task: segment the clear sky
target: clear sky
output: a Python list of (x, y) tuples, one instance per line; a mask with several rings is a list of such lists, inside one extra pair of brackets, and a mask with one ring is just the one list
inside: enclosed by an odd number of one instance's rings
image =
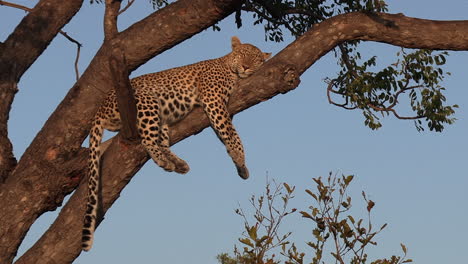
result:
[[(451, 52), (445, 69), (452, 73), (444, 83), (449, 104), (458, 104), (455, 124), (446, 128), (443, 133), (417, 132), (412, 122), (385, 118), (381, 130), (372, 131), (364, 126), (362, 114), (357, 111), (347, 111), (328, 104), (326, 98), (324, 77), (333, 77), (338, 70), (333, 54), (326, 55), (301, 76), (301, 85), (293, 91), (258, 105), (235, 116), (234, 122), (244, 144), (251, 177), (247, 182), (240, 179), (224, 148), (210, 128), (173, 146), (173, 151), (190, 163), (191, 171), (186, 175), (165, 172), (150, 162), (137, 174), (108, 213), (97, 231), (93, 250), (82, 254), (74, 263), (216, 263), (215, 256), (223, 252), (231, 252), (243, 229), (242, 220), (233, 211), (239, 204), (248, 209), (248, 197), (263, 192), (267, 175), (271, 178), (297, 186), (297, 194), (292, 206), (305, 210), (310, 200), (304, 193), (304, 188), (312, 188), (312, 177), (327, 176), (329, 171), (355, 175), (351, 190), (357, 211), (366, 211), (359, 194), (363, 189), (376, 204), (373, 219), (374, 225), (389, 224), (378, 238), (379, 246), (370, 251), (371, 255), (383, 257), (400, 253), (400, 241), (409, 248), (409, 257), (422, 264), (466, 263), (468, 209), (466, 205), (468, 181), (466, 168), (468, 153), (468, 105), (468, 90), (466, 86), (467, 52)], [(22, 78), (10, 118), (9, 127), (15, 153), (19, 157), (74, 82), (73, 64), (76, 46), (58, 35), (50, 46)], [(132, 76), (158, 71), (224, 55), (230, 51), (230, 36), (237, 35), (244, 42), (252, 43), (264, 50), (275, 54), (293, 40), (289, 38), (283, 43), (265, 42), (262, 27), (249, 25), (249, 15), (244, 14), (244, 27), (237, 31), (232, 16), (220, 23), (221, 32), (206, 30), (152, 60), (138, 69)], [(102, 42), (102, 25), (103, 5), (85, 2), (82, 9), (64, 29), (83, 44), (80, 63), (80, 72), (84, 70)], [(467, 19), (468, 1), (460, 0), (445, 1), (429, 0), (389, 1), (390, 12), (414, 17), (446, 20)], [(297, 215), (291, 217), (283, 229), (294, 231), (296, 244), (307, 250), (304, 242), (311, 237), (312, 225)], [(25, 13), (6, 7), (0, 7), (0, 41), (4, 40)], [(148, 0), (138, 2), (120, 17), (120, 30), (153, 11)], [(398, 48), (382, 44), (371, 43), (363, 45), (362, 55), (367, 56), (378, 55), (381, 62), (392, 62)], [(57, 212), (44, 214), (33, 226), (20, 250), (20, 254), (32, 244), (52, 222)], [(15, 2), (31, 6), (33, 2), (23, 0)]]

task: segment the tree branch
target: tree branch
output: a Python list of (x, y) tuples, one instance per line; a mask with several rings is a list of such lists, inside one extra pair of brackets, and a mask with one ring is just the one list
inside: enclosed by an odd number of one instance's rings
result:
[(128, 0), (127, 5), (122, 9), (118, 12), (118, 15), (120, 15), (126, 11), (134, 2), (136, 0)]
[(32, 9), (28, 7), (21, 5), (13, 3), (12, 3), (5, 1), (0, 1), (0, 5), (2, 5), (12, 7), (14, 8), (23, 10), (27, 12), (31, 12)]
[(117, 18), (118, 16), (121, 3), (121, 0), (105, 0), (105, 4), (104, 25), (104, 31), (105, 41), (108, 40), (115, 38), (118, 33), (117, 22)]
[[(347, 110), (353, 110), (357, 108), (359, 106), (348, 106), (349, 102), (348, 96), (337, 91), (333, 90), (333, 86), (335, 85), (336, 81), (336, 79), (332, 79), (328, 84), (327, 89), (327, 98), (329, 103), (339, 107), (343, 108)], [(345, 96), (345, 103), (340, 104), (335, 102), (331, 97), (331, 93), (340, 94), (340, 95)]]
[[(17, 164), (16, 159), (13, 154), (13, 148), (8, 136), (8, 130), (7, 126), (10, 109), (16, 93), (18, 91), (17, 84), (19, 80), (24, 73), (41, 54), (56, 35), (60, 28), (68, 22), (81, 7), (82, 1), (75, 1), (72, 3), (64, 3), (59, 0), (42, 0), (32, 9), (19, 5), (1, 1), (0, 4), (24, 10), (31, 13), (25, 16), (19, 24), (0, 47), (0, 183), (4, 182), (10, 175)], [(49, 23), (44, 24), (39, 21), (49, 20)], [(56, 11), (57, 7), (61, 7), (60, 11)], [(21, 52), (17, 51), (21, 48)]]
[[(77, 53), (74, 65), (75, 69), (76, 80), (80, 79), (79, 78), (78, 64), (80, 55), (80, 49), (83, 45), (70, 36), (65, 32), (62, 29), (58, 32), (71, 42), (76, 44), (77, 46)], [(0, 0), (0, 5), (3, 5), (23, 10), (27, 12), (32, 12), (30, 11), (34, 10), (28, 7), (17, 4), (4, 1)]]
[[(96, 111), (99, 103), (112, 88), (108, 60), (111, 46), (105, 43), (97, 53), (87, 69), (43, 127), (24, 154), (13, 172), (0, 187), (0, 207), (2, 211), (0, 218), (0, 259), (5, 263), (10, 263), (15, 255), (18, 247), (32, 224), (42, 213), (56, 209), (62, 202), (65, 195), (70, 192), (69, 186), (77, 187), (76, 174), (70, 174), (67, 164), (76, 158), (90, 127), (89, 121)], [(130, 72), (151, 58), (210, 26), (230, 14), (240, 6), (242, 0), (180, 0), (152, 14), (119, 34), (116, 40), (125, 52)], [(47, 0), (61, 2), (48, 5), (53, 10), (45, 12), (49, 16), (42, 19), (46, 22), (59, 5), (65, 3), (76, 5), (80, 1)], [(39, 38), (41, 31), (33, 28), (25, 31), (24, 39)], [(16, 52), (3, 52), (2, 54), (19, 54)], [(21, 63), (15, 57), (10, 62)], [(197, 12), (195, 17), (192, 12)]]
[(76, 80), (77, 82), (79, 79), (79, 74), (78, 65), (80, 54), (80, 50), (82, 46), (83, 45), (76, 40), (71, 37), (65, 32), (61, 30), (60, 29), (60, 33), (66, 38), (73, 43), (75, 43), (77, 46), (77, 52), (74, 64)]
[(113, 53), (114, 55), (110, 57), (110, 67), (114, 84), (121, 121), (121, 126), (120, 133), (123, 139), (138, 143), (140, 138), (136, 126), (137, 122), (136, 118), (137, 112), (133, 90), (129, 80), (129, 73), (127, 69), (126, 61), (124, 53), (119, 48), (115, 48)]

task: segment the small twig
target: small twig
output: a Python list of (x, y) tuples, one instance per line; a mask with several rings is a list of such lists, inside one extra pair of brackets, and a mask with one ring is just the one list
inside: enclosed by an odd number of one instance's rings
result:
[(332, 92), (338, 94), (345, 95), (337, 92), (333, 90), (333, 86), (335, 85), (336, 79), (332, 79), (328, 85), (327, 90), (327, 94), (328, 102), (333, 105), (341, 107), (347, 110), (353, 110), (359, 107), (357, 106), (349, 107), (348, 104), (348, 97), (346, 96), (346, 102), (342, 104), (339, 104), (335, 102), (332, 100), (330, 92)]
[(4, 1), (0, 1), (0, 5), (3, 5), (19, 9), (23, 10), (27, 12), (31, 12), (32, 10), (31, 8), (21, 5), (17, 4)]
[[(78, 64), (80, 55), (80, 49), (82, 45), (81, 43), (71, 37), (65, 32), (61, 30), (58, 32), (65, 37), (65, 38), (74, 43), (77, 45), (77, 53), (74, 64), (75, 70), (76, 79), (78, 80), (79, 78)], [(31, 12), (32, 10), (31, 8), (21, 5), (0, 0), (0, 5), (2, 5), (18, 9), (23, 10), (27, 12)]]
[(133, 4), (135, 0), (128, 0), (127, 4), (123, 9), (118, 12), (118, 16), (119, 15), (123, 13)]
[(66, 38), (70, 41), (76, 44), (77, 46), (77, 52), (74, 65), (76, 78), (77, 82), (79, 79), (79, 72), (78, 65), (80, 54), (80, 50), (82, 46), (83, 45), (71, 37), (65, 32), (61, 30), (60, 33)]
[(395, 109), (392, 108), (378, 107), (370, 103), (368, 103), (367, 106), (368, 106), (374, 110), (376, 111), (385, 112), (392, 112), (396, 118), (404, 120), (411, 120), (423, 118), (425, 116), (413, 116), (411, 117), (401, 116), (397, 113)]
[(388, 108), (392, 108), (398, 103), (398, 99), (399, 95), (409, 90), (418, 89), (416, 88), (421, 88), (424, 86), (420, 85), (415, 85), (417, 86), (414, 86), (403, 88), (395, 94), (395, 101), (389, 106), (388, 107)]

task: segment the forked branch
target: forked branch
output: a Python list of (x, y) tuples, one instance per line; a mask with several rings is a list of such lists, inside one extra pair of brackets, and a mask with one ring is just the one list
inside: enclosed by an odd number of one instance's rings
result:
[[(74, 64), (76, 80), (80, 79), (79, 78), (79, 74), (78, 65), (80, 54), (80, 50), (82, 46), (82, 44), (73, 38), (67, 33), (62, 30), (58, 32), (62, 35), (68, 40), (73, 43), (77, 45), (77, 52)], [(2, 5), (18, 9), (23, 10), (27, 12), (31, 12), (32, 10), (31, 8), (18, 4), (0, 0), (0, 5)]]

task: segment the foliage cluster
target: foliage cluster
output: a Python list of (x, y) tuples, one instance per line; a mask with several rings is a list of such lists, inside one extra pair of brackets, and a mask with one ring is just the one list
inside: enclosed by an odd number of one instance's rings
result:
[(283, 41), (283, 30), (286, 29), (293, 37), (299, 37), (310, 29), (315, 24), (337, 15), (345, 13), (362, 11), (367, 12), (383, 12), (387, 11), (387, 6), (385, 2), (380, 0), (318, 0), (268, 0), (247, 0), (243, 7), (244, 11), (252, 12), (255, 25), (260, 24), (264, 25), (265, 33), (265, 38), (269, 40), (278, 42)]
[[(330, 173), (326, 179), (314, 178), (315, 190), (306, 189), (305, 191), (311, 199), (309, 209), (302, 211), (298, 211), (294, 208), (289, 210), (289, 203), (294, 197), (295, 188), (285, 183), (277, 185), (274, 181), (267, 183), (265, 193), (257, 198), (254, 194), (249, 200), (254, 214), (250, 217), (241, 207), (235, 211), (244, 219), (244, 232), (239, 241), (243, 246), (240, 250), (236, 245), (232, 256), (226, 253), (217, 256), (218, 261), (222, 264), (274, 264), (278, 263), (293, 264), (321, 264), (332, 259), (335, 263), (368, 264), (368, 246), (377, 245), (374, 238), (388, 225), (384, 224), (375, 231), (371, 221), (371, 213), (375, 203), (367, 198), (365, 192), (361, 192), (367, 206), (367, 219), (355, 217), (350, 212), (352, 205), (352, 199), (346, 192), (354, 176), (343, 176), (339, 177)], [(306, 261), (306, 253), (301, 251), (295, 243), (290, 241), (292, 231), (282, 232), (285, 217), (299, 214), (305, 219), (310, 220), (312, 231), (312, 240), (307, 243), (310, 262)], [(405, 245), (401, 244), (403, 255), (373, 260), (370, 264), (398, 264), (412, 262), (412, 260), (406, 258), (407, 250)]]
[[(341, 57), (340, 64), (342, 68), (335, 79), (327, 79), (328, 86), (327, 91), (328, 98), (330, 103), (346, 109), (361, 109), (365, 118), (365, 125), (373, 129), (381, 128), (380, 118), (376, 115), (379, 113), (383, 116), (391, 114), (400, 119), (414, 120), (418, 131), (424, 130), (421, 120), (425, 120), (430, 130), (441, 132), (444, 128), (444, 124), (452, 124), (455, 120), (452, 116), (457, 105), (449, 106), (445, 105), (446, 97), (442, 94), (445, 89), (441, 84), (445, 76), (451, 74), (446, 72), (441, 68), (446, 62), (447, 52), (436, 52), (429, 50), (414, 50), (410, 52), (404, 49), (397, 53), (397, 61), (377, 72), (373, 72), (371, 68), (376, 66), (376, 55), (360, 64), (361, 54), (351, 44), (341, 46)], [(410, 116), (403, 116), (395, 108), (400, 102), (400, 95), (408, 93), (410, 109), (414, 114)], [(342, 102), (338, 104), (333, 97), (340, 97)]]
[[(445, 89), (441, 84), (448, 73), (444, 73), (442, 67), (446, 61), (447, 52), (433, 52), (429, 50), (422, 50), (408, 51), (404, 49), (397, 55), (397, 61), (377, 72), (372, 72), (370, 68), (376, 66), (377, 56), (372, 56), (363, 62), (360, 53), (360, 41), (351, 41), (340, 44), (335, 50), (338, 59), (337, 63), (341, 68), (336, 77), (325, 79), (328, 84), (327, 95), (331, 104), (347, 109), (361, 109), (365, 119), (364, 124), (373, 130), (382, 127), (378, 114), (388, 116), (391, 112), (396, 118), (413, 120), (418, 131), (424, 130), (423, 121), (430, 130), (439, 132), (443, 130), (445, 124), (452, 124), (455, 120), (452, 116), (457, 105), (449, 106), (445, 104), (446, 98), (443, 93)], [(367, 13), (388, 11), (388, 7), (384, 0), (361, 0), (357, 1), (345, 0), (294, 0), (275, 0), (271, 1), (257, 0), (248, 0), (242, 9), (253, 13), (254, 24), (263, 24), (265, 31), (265, 38), (271, 41), (279, 42), (284, 40), (283, 30), (289, 31), (292, 36), (299, 37), (308, 31), (315, 24), (337, 15), (352, 12), (362, 12)], [(409, 92), (409, 101), (411, 110), (416, 114), (410, 116), (402, 116), (394, 108), (401, 102), (397, 99), (404, 92)], [(331, 94), (342, 98), (343, 103), (336, 103)]]

